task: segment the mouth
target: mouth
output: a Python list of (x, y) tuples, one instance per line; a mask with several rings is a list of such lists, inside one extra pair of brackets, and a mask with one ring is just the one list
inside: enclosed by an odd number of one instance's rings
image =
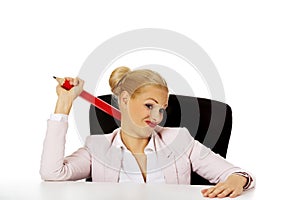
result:
[(149, 127), (153, 128), (157, 126), (157, 123), (154, 123), (148, 120), (146, 122)]

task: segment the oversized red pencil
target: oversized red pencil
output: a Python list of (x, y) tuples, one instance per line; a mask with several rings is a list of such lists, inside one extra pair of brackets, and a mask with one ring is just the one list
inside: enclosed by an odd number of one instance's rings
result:
[[(104, 101), (94, 96), (88, 92), (84, 90), (78, 95), (96, 107), (108, 114), (112, 116), (118, 120), (121, 120), (121, 115), (120, 111), (116, 108), (112, 106)], [(65, 79), (59, 79), (64, 81), (61, 86), (65, 89), (68, 90), (69, 90), (74, 86), (70, 84), (69, 80)], [(53, 78), (57, 80), (57, 79), (54, 75)]]

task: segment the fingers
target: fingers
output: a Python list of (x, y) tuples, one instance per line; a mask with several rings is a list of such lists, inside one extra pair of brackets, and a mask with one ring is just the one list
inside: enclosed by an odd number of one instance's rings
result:
[(84, 81), (77, 77), (76, 78), (68, 77), (63, 78), (55, 77), (55, 78), (59, 84), (59, 85), (63, 85), (66, 80), (69, 81), (70, 85), (76, 86), (80, 84), (80, 82)]
[(214, 191), (215, 187), (211, 187), (207, 189), (205, 189), (201, 191), (204, 197), (207, 197)]
[[(58, 96), (69, 96), (73, 99), (80, 95), (80, 94), (83, 90), (84, 81), (81, 79), (77, 77), (75, 78), (69, 77), (61, 78), (55, 77), (59, 84), (57, 85), (56, 89)], [(71, 85), (70, 89), (62, 87), (63, 84), (64, 86), (65, 81), (69, 81), (69, 85)]]
[(240, 192), (239, 192), (235, 190), (235, 191), (232, 192), (229, 196), (230, 198), (234, 198), (240, 195), (242, 193)]
[(74, 86), (74, 87), (69, 91), (73, 93), (74, 97), (75, 98), (80, 95), (80, 94), (83, 90), (84, 81), (81, 79), (77, 77), (76, 78), (72, 80), (72, 82)]
[(231, 192), (228, 190), (226, 190), (226, 188), (222, 186), (217, 186), (217, 185), (214, 187), (212, 187), (208, 189), (207, 190), (203, 195), (203, 196), (211, 198), (218, 197), (225, 197)]
[(83, 89), (84, 81), (81, 79), (77, 77), (75, 78), (71, 80), (70, 79), (70, 84), (74, 85), (74, 87), (70, 90), (79, 90), (77, 89), (82, 90)]
[(201, 192), (203, 194), (205, 194), (206, 193), (208, 189), (202, 189)]
[(227, 188), (223, 190), (223, 191), (216, 195), (216, 196), (220, 198), (227, 197), (229, 195), (231, 195), (234, 191), (234, 189), (232, 188)]
[(77, 86), (82, 87), (83, 87), (84, 83), (85, 82), (81, 79), (77, 77), (76, 76), (74, 83), (75, 86), (79, 85)]
[(221, 198), (228, 197), (233, 198), (241, 194), (242, 191), (238, 191), (240, 190), (237, 188), (232, 187), (225, 184), (217, 184), (216, 186), (206, 189), (201, 190), (202, 193), (204, 197), (214, 198), (216, 197)]
[(69, 77), (65, 77), (65, 80), (67, 80), (71, 83), (70, 84), (75, 86), (79, 85), (80, 81), (82, 81), (80, 78), (76, 77), (75, 78)]

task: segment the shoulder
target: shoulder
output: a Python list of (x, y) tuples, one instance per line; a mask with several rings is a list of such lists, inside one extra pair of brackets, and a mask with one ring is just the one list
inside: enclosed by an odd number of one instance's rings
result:
[(85, 142), (85, 146), (89, 148), (89, 149), (93, 149), (97, 148), (97, 149), (101, 148), (102, 150), (107, 149), (110, 147), (113, 141), (119, 130), (119, 128), (117, 129), (115, 129), (112, 133), (100, 135), (91, 135), (87, 137)]
[(93, 158), (100, 162), (105, 164), (112, 163), (116, 160), (120, 160), (120, 152), (121, 154), (120, 148), (113, 148), (115, 139), (116, 136), (119, 131), (119, 127), (111, 133), (102, 135), (92, 135), (87, 137), (85, 146), (90, 154), (91, 154)]
[(177, 128), (169, 127), (162, 127), (158, 126), (155, 130), (157, 134), (158, 137), (167, 145), (175, 142), (175, 143), (179, 142), (182, 144), (190, 144), (194, 142), (194, 138), (191, 135), (187, 128), (183, 127), (175, 127)]

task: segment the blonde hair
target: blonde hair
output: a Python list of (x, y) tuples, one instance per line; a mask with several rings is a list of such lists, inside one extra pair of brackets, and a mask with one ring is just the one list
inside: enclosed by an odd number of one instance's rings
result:
[(168, 89), (166, 81), (162, 78), (160, 74), (154, 71), (147, 69), (140, 69), (131, 71), (128, 67), (123, 66), (117, 68), (111, 73), (109, 81), (110, 86), (112, 91), (114, 95), (119, 96), (123, 91), (127, 91), (131, 96), (131, 98), (134, 98), (137, 94), (141, 92), (144, 86), (153, 85), (160, 88), (165, 89), (168, 93)]

